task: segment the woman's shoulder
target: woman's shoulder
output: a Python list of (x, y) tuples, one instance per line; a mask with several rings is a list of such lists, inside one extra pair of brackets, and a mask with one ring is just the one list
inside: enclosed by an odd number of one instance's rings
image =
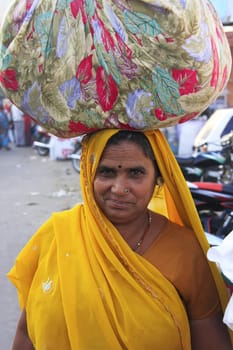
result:
[(165, 224), (158, 238), (154, 242), (146, 253), (144, 257), (152, 263), (177, 289), (185, 304), (190, 318), (196, 319), (205, 317), (215, 311), (218, 305), (218, 298), (213, 278), (205, 255), (194, 232), (190, 228), (179, 225), (166, 219)]
[(159, 234), (153, 242), (150, 247), (146, 252), (144, 256), (154, 264), (160, 266), (162, 269), (164, 265), (165, 266), (171, 268), (179, 266), (179, 268), (183, 269), (184, 261), (188, 266), (192, 266), (198, 262), (205, 260), (203, 251), (197, 238), (193, 230), (187, 227), (180, 225), (169, 220), (165, 218), (164, 224)]
[(188, 227), (175, 223), (165, 217), (163, 217), (163, 221), (164, 223), (161, 230), (152, 245), (151, 248), (153, 248), (153, 245), (162, 244), (162, 242), (167, 245), (172, 245), (173, 247), (174, 248), (178, 246), (182, 245), (182, 247), (186, 246), (190, 246), (196, 245), (200, 248), (198, 241), (193, 230)]
[(37, 247), (37, 251), (41, 253), (44, 249), (44, 247), (46, 251), (48, 246), (51, 243), (55, 236), (57, 228), (62, 222), (62, 226), (66, 226), (67, 227), (68, 222), (73, 220), (76, 216), (77, 211), (80, 206), (81, 205), (77, 205), (69, 209), (61, 211), (53, 212), (47, 220), (45, 220), (32, 236), (27, 243), (25, 247)]

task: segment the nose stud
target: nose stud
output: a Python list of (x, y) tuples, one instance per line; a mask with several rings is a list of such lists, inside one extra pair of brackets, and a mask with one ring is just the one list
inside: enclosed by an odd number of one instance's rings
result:
[(129, 193), (129, 189), (127, 188), (125, 188), (124, 191), (125, 194), (128, 194)]

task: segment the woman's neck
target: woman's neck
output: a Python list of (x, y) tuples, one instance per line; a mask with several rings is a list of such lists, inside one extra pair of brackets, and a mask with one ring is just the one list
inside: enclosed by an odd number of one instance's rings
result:
[(151, 222), (152, 221), (151, 217), (151, 213), (150, 211), (146, 211), (145, 213), (138, 218), (133, 220), (132, 222), (129, 222), (125, 224), (121, 224), (115, 225), (118, 230), (122, 236), (128, 244), (133, 250), (136, 250), (142, 243), (150, 228)]

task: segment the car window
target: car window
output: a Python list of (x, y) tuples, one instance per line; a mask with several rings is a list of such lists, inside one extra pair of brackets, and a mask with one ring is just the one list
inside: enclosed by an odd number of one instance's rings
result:
[(231, 132), (232, 130), (233, 132), (233, 115), (226, 125), (221, 134), (221, 137)]

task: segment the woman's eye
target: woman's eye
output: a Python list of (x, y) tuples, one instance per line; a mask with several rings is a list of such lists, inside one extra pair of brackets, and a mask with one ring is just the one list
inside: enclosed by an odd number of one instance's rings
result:
[(103, 168), (99, 168), (97, 172), (98, 175), (105, 176), (107, 177), (114, 176), (115, 173), (113, 169), (104, 167)]
[(131, 176), (136, 176), (136, 177), (140, 176), (144, 174), (144, 170), (140, 168), (135, 168), (137, 169), (131, 169), (130, 172)]

